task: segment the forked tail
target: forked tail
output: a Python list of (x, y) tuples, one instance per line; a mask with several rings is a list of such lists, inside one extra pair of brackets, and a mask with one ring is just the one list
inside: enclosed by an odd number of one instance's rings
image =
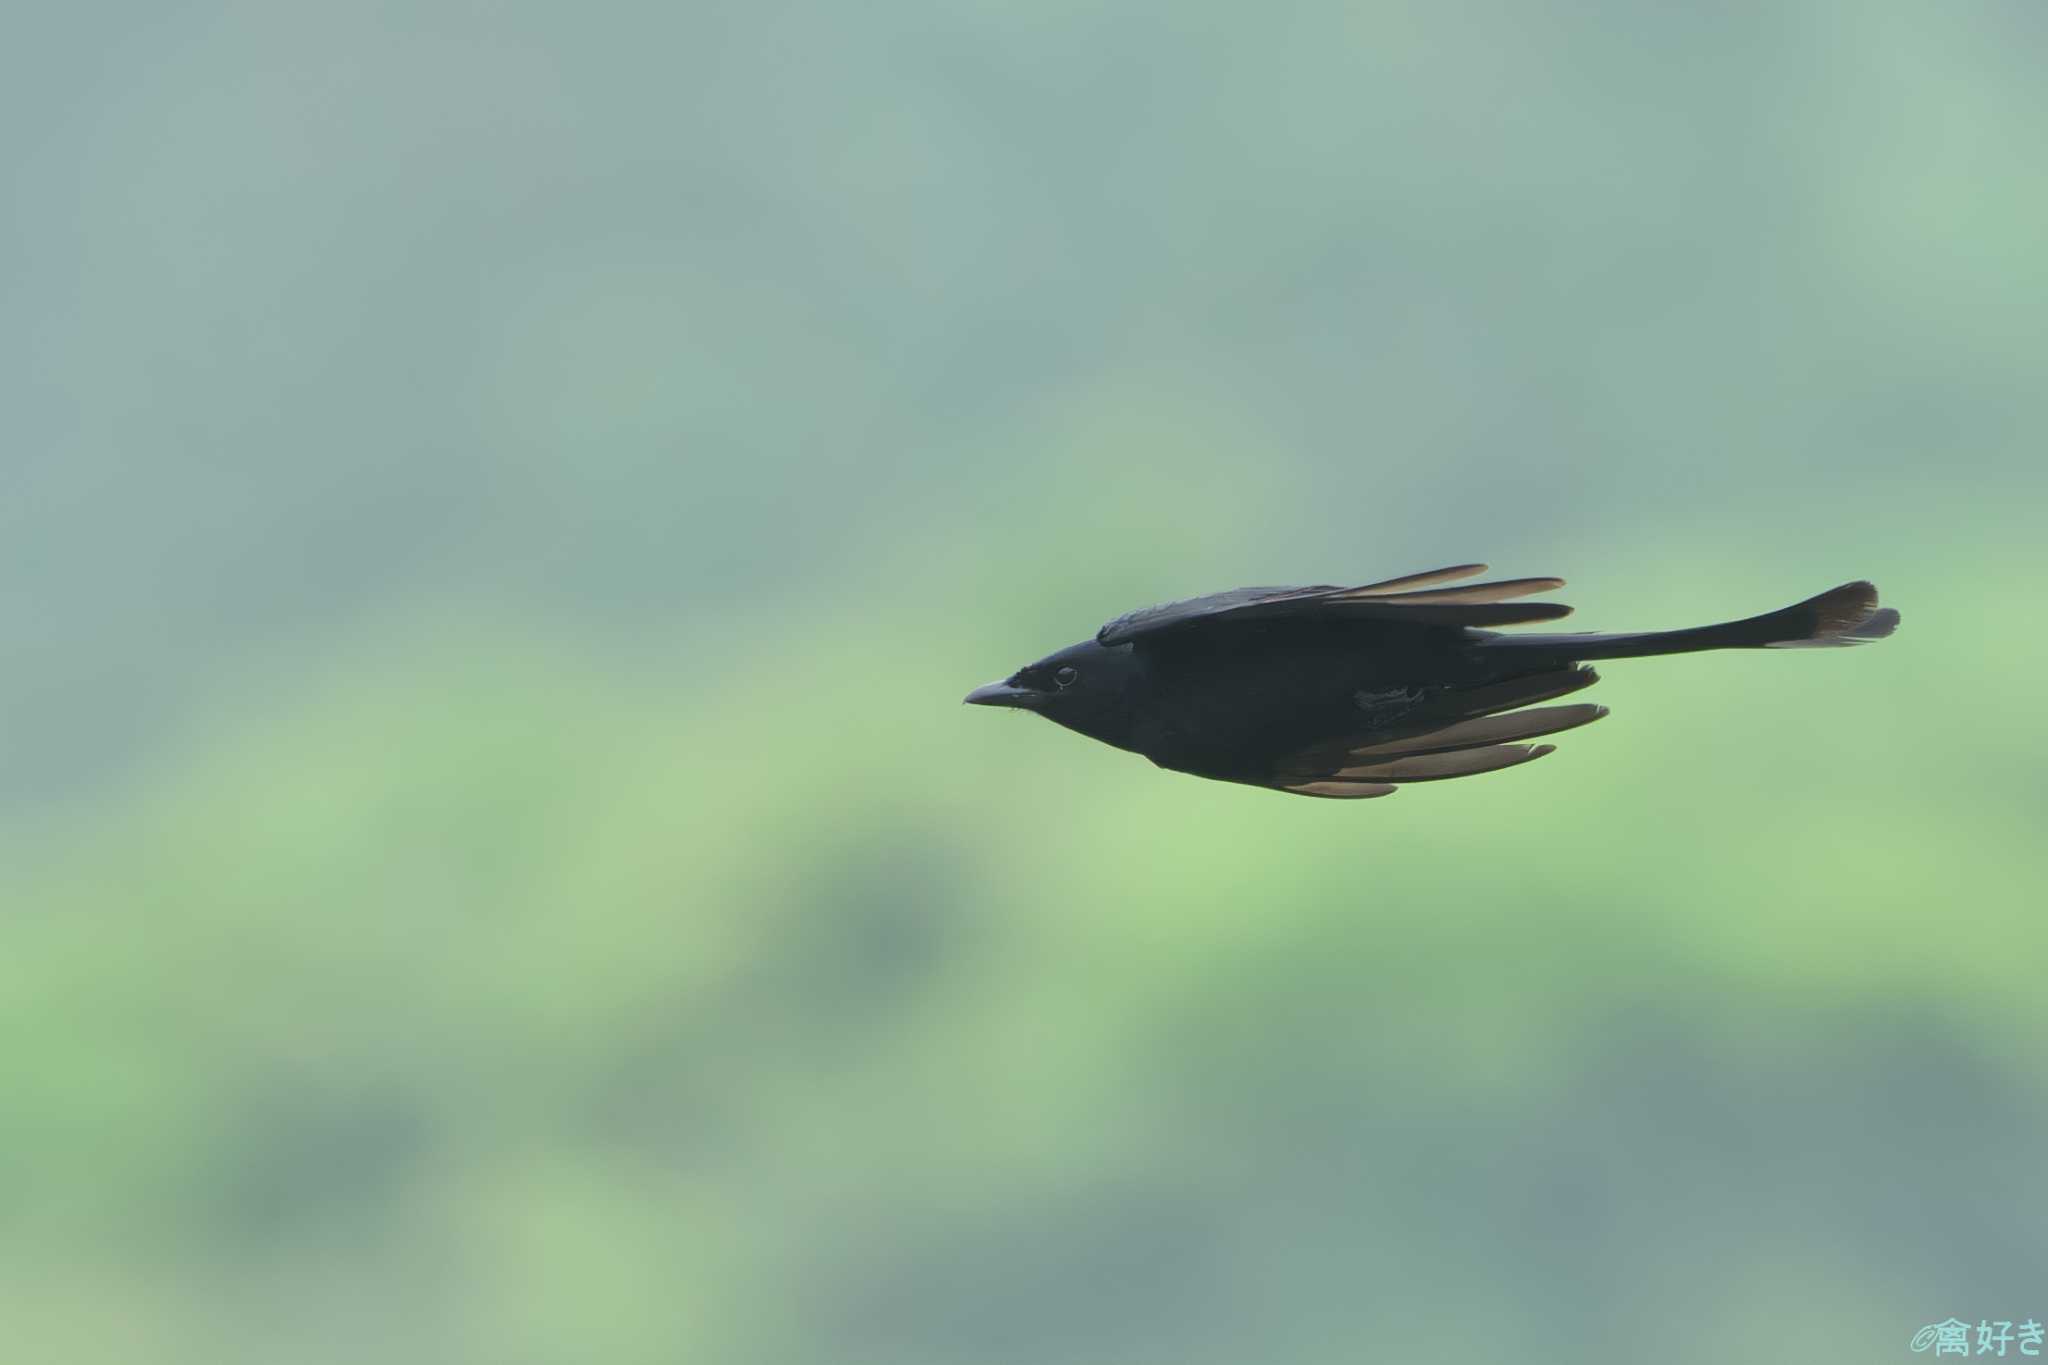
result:
[(1877, 589), (1867, 581), (1854, 581), (1788, 607), (1751, 618), (1683, 630), (1634, 633), (1501, 634), (1487, 638), (1477, 646), (1487, 653), (1537, 654), (1574, 661), (1587, 661), (1735, 648), (1803, 648), (1838, 647), (1865, 643), (1890, 636), (1900, 622), (1898, 611), (1879, 607)]

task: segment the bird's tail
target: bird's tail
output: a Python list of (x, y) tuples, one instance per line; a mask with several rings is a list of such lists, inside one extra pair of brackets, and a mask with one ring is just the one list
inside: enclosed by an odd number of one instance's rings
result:
[(1492, 635), (1477, 646), (1486, 653), (1538, 654), (1577, 662), (1734, 648), (1800, 648), (1849, 646), (1890, 636), (1901, 620), (1896, 610), (1879, 607), (1877, 589), (1867, 581), (1853, 581), (1783, 609), (1754, 617), (1685, 630), (1615, 634), (1582, 633)]

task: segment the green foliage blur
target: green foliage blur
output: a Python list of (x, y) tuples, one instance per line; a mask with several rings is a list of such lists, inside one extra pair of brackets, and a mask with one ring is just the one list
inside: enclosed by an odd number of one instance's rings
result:
[[(0, 57), (0, 1103), (0, 1329), (20, 1362), (761, 1362), (784, 1364), (1889, 1361), (1924, 1323), (2048, 1317), (2048, 953), (2039, 528), (2048, 427), (2048, 14), (2036, 0), (1649, 5), (497, 4), (115, 3), (20, 12)], [(1360, 581), (1467, 559), (1566, 577), (1584, 629), (1698, 625), (1873, 577), (1905, 626), (1876, 648), (1616, 663), (1596, 694), (1614, 713), (1535, 766), (1353, 806), (1195, 781), (959, 696), (1137, 604), (1250, 582)]]

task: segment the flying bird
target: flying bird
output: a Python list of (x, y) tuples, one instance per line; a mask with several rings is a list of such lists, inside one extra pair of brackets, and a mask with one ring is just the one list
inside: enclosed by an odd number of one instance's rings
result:
[(1524, 743), (1595, 721), (1609, 712), (1598, 704), (1538, 705), (1578, 692), (1598, 680), (1587, 662), (1732, 648), (1812, 648), (1860, 644), (1890, 636), (1900, 619), (1868, 581), (1851, 582), (1776, 612), (1694, 629), (1637, 633), (1503, 633), (1495, 628), (1555, 620), (1571, 613), (1564, 604), (1518, 600), (1561, 588), (1563, 580), (1544, 576), (1442, 587), (1485, 572), (1486, 565), (1464, 564), (1360, 586), (1249, 587), (1147, 608), (1110, 620), (1094, 636), (967, 694), (968, 704), (1024, 709), (1094, 739), (1142, 755), (1164, 769), (1307, 796), (1350, 799), (1386, 796), (1402, 784), (1487, 773), (1543, 757), (1555, 746)]

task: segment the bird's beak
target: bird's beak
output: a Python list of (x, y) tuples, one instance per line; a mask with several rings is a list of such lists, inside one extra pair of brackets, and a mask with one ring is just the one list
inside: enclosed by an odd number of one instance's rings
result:
[(974, 689), (964, 699), (964, 704), (1007, 707), (1028, 708), (1033, 706), (1039, 694), (1030, 689), (1014, 686), (1007, 682), (995, 682)]

